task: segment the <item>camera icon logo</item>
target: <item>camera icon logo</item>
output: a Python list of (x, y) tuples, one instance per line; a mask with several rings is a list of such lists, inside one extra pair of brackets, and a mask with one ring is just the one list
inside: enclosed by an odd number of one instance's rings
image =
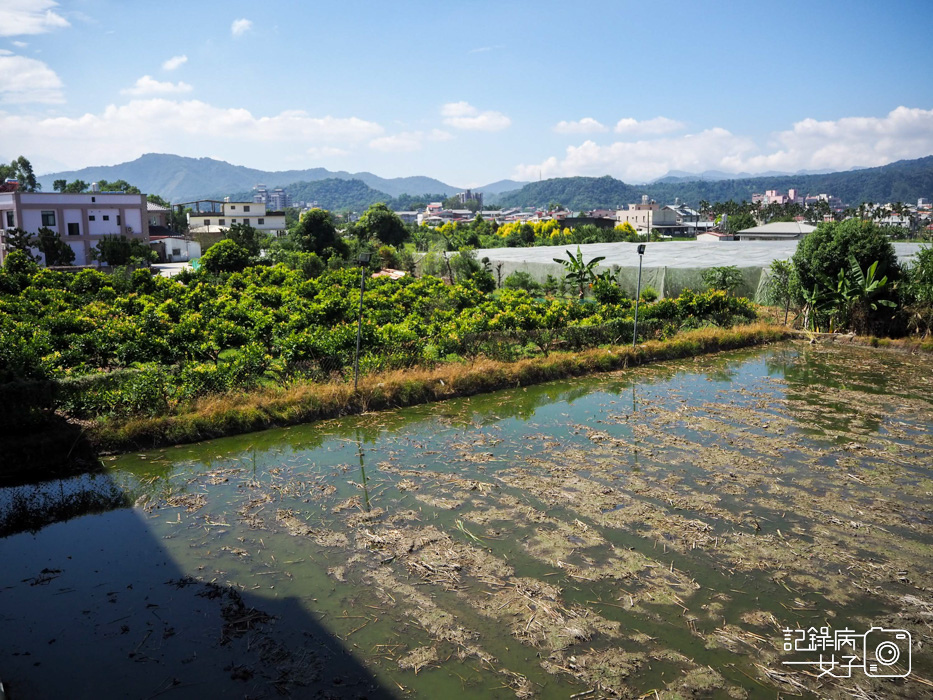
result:
[(912, 661), (911, 642), (911, 636), (908, 631), (900, 629), (890, 629), (872, 626), (864, 635), (863, 657), (865, 674), (870, 677), (887, 678), (900, 678), (907, 677), (911, 672)]

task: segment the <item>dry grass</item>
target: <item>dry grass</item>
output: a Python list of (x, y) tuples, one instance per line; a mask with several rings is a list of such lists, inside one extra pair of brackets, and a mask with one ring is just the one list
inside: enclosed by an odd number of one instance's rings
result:
[(919, 353), (933, 353), (933, 336), (924, 339), (914, 336), (899, 338), (881, 338), (873, 336), (860, 336), (852, 334), (832, 333), (821, 333), (806, 331), (799, 331), (794, 334), (798, 337), (809, 339), (813, 342), (856, 345), (898, 350), (912, 354)]
[(763, 322), (729, 329), (710, 328), (687, 332), (665, 341), (649, 341), (634, 349), (629, 346), (593, 349), (580, 352), (555, 352), (546, 357), (530, 358), (511, 363), (481, 359), (473, 364), (447, 364), (431, 369), (408, 369), (361, 377), (358, 392), (346, 383), (305, 384), (292, 387), (223, 395), (199, 401), (184, 413), (162, 417), (115, 420), (97, 423), (90, 429), (90, 438), (99, 450), (114, 452), (189, 442), (371, 411), (402, 407), (541, 383), (552, 380), (620, 369), (649, 362), (668, 360), (777, 341), (790, 337), (792, 332)]

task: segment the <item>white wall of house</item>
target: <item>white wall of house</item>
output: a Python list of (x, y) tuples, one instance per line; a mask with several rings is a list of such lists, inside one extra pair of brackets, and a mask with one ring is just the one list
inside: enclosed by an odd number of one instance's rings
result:
[[(145, 218), (146, 212), (146, 201), (143, 195), (87, 193), (77, 194), (45, 193), (0, 193), (0, 229), (18, 227), (35, 234), (41, 227), (46, 227), (58, 233), (75, 252), (75, 264), (90, 264), (89, 252), (102, 235), (123, 235), (148, 242), (148, 223)], [(6, 254), (0, 251), (0, 260)]]

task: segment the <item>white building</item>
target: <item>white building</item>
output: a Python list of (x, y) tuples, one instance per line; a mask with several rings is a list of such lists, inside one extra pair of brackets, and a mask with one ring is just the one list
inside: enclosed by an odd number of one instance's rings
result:
[[(41, 227), (45, 227), (57, 232), (75, 253), (74, 265), (78, 266), (91, 264), (90, 252), (104, 236), (124, 235), (148, 245), (149, 237), (146, 195), (99, 192), (92, 192), (76, 194), (11, 192), (1, 192), (0, 197), (0, 230), (19, 228), (35, 235)], [(0, 241), (0, 262), (4, 260), (6, 253), (5, 236)]]
[(287, 229), (284, 211), (267, 211), (265, 204), (254, 202), (237, 202), (209, 200), (174, 205), (182, 208), (193, 205), (187, 216), (189, 231), (193, 233), (209, 233), (226, 231), (234, 224), (246, 224), (258, 230), (277, 236), (285, 235)]

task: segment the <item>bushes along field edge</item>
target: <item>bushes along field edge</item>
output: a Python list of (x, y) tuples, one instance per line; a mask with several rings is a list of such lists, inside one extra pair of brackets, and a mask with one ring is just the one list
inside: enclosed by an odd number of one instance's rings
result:
[(762, 323), (727, 328), (705, 328), (685, 332), (665, 341), (649, 341), (633, 349), (629, 346), (593, 349), (580, 352), (553, 352), (549, 355), (510, 362), (481, 360), (471, 365), (459, 363), (447, 364), (431, 369), (398, 370), (361, 377), (358, 391), (346, 383), (309, 383), (286, 388), (266, 389), (206, 398), (195, 403), (187, 413), (149, 418), (115, 419), (97, 422), (88, 428), (88, 438), (99, 451), (121, 452), (197, 441), (378, 410), (397, 408), (525, 386), (598, 372), (612, 371), (656, 361), (671, 360), (783, 340), (796, 335), (794, 331)]

